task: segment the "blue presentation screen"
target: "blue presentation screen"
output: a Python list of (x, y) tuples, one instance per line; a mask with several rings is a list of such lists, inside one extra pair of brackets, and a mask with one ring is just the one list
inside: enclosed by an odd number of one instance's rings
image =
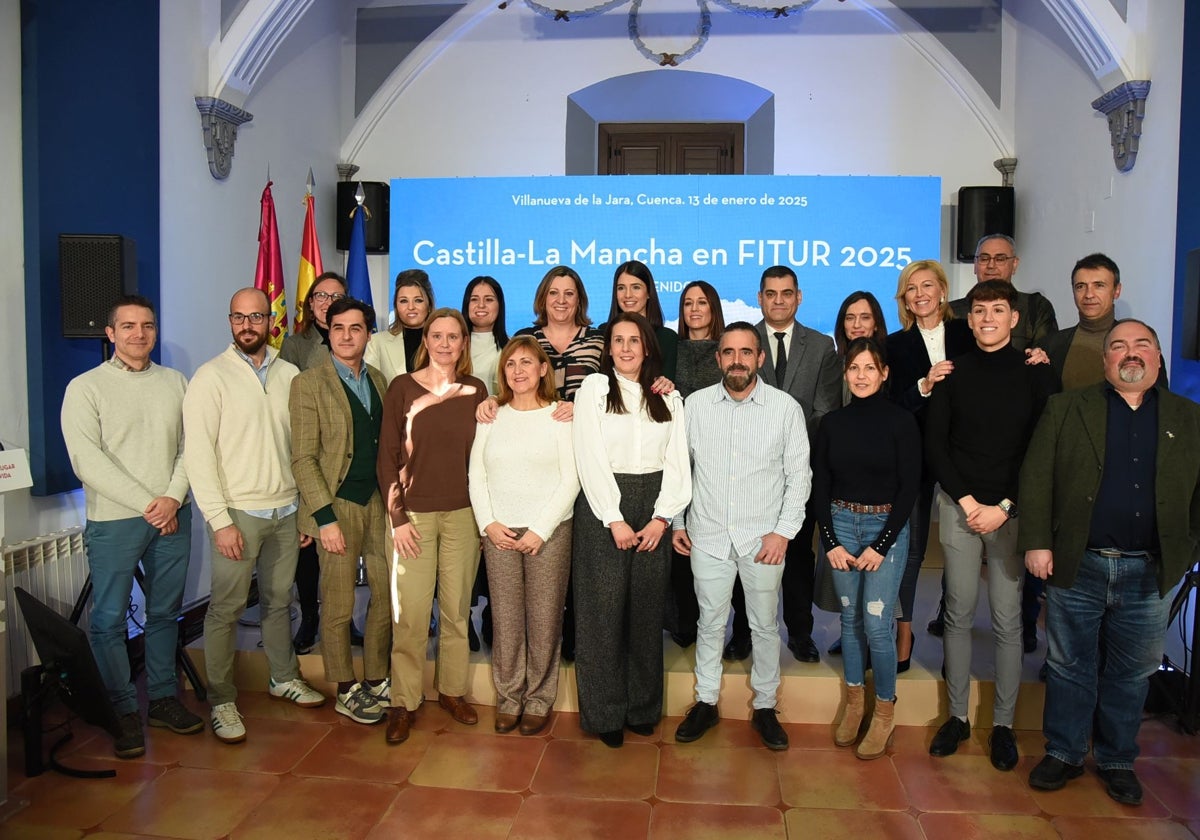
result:
[(804, 324), (831, 335), (840, 303), (852, 290), (871, 290), (881, 302), (890, 331), (898, 328), (894, 298), (899, 270), (913, 260), (938, 258), (940, 246), (940, 179), (934, 177), (818, 176), (567, 176), (514, 178), (398, 179), (391, 181), (390, 304), (397, 272), (417, 266), (429, 272), (438, 306), (459, 307), (467, 281), (480, 274), (495, 277), (504, 288), (509, 334), (533, 322), (532, 299), (545, 272), (561, 263), (575, 269), (583, 279), (589, 296), (589, 315), (596, 325), (608, 319), (615, 267), (632, 258), (646, 263), (653, 273), (668, 326), (677, 323), (680, 291), (690, 280), (706, 280), (720, 292), (726, 321), (762, 319), (756, 300), (762, 270), (779, 263), (794, 268), (804, 298), (797, 317)]

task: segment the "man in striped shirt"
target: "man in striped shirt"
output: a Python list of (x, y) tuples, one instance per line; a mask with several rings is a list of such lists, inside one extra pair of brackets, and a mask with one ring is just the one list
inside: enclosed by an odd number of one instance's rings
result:
[(757, 374), (765, 359), (757, 331), (745, 321), (728, 325), (718, 347), (717, 360), (723, 374), (722, 382), (693, 393), (686, 402), (688, 442), (693, 472), (693, 498), (689, 509), (674, 520), (673, 546), (681, 554), (690, 555), (700, 613), (696, 650), (696, 703), (676, 731), (677, 742), (695, 741), (719, 721), (717, 705), (722, 673), (721, 651), (735, 577), (740, 575), (746, 595), (747, 614), (753, 640), (751, 682), (754, 693), (752, 724), (768, 749), (787, 749), (788, 737), (778, 722), (775, 704), (780, 678), (780, 635), (777, 612), (786, 548), (803, 525), (804, 507), (811, 490), (808, 435), (800, 405), (786, 393), (768, 385)]

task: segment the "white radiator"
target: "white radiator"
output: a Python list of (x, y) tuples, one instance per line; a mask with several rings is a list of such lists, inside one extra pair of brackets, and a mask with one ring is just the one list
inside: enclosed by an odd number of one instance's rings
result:
[[(88, 577), (88, 565), (81, 526), (5, 546), (1, 549), (5, 586), (5, 601), (8, 618), (8, 657), (7, 684), (10, 697), (19, 693), (21, 671), (39, 661), (14, 594), (14, 587), (20, 587), (65, 617), (69, 617), (75, 602)], [(90, 611), (90, 599), (78, 624), (86, 630)]]

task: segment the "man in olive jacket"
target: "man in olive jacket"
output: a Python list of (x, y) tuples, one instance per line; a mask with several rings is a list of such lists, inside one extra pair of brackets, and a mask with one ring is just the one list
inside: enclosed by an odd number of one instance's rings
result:
[(1048, 581), (1047, 633), (1049, 640), (1048, 673), (1043, 723), (1047, 755), (1029, 774), (1032, 788), (1055, 791), (1082, 773), (1090, 734), (1098, 771), (1110, 796), (1123, 804), (1139, 805), (1143, 794), (1132, 765), (1138, 753), (1136, 739), (1150, 676), (1161, 662), (1169, 608), (1166, 596), (1194, 561), (1200, 527), (1200, 405), (1158, 386), (1162, 350), (1154, 330), (1138, 320), (1118, 320), (1103, 340), (1105, 382), (1051, 397), (1026, 452), (1020, 479), (1021, 514), (1018, 544), (1030, 573)]

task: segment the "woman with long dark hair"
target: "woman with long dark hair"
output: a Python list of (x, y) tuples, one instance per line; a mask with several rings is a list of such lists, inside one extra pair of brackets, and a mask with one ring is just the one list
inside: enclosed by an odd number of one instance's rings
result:
[[(688, 282), (681, 293), (678, 325), (679, 337), (675, 385), (680, 396), (685, 398), (695, 391), (719, 382), (723, 376), (716, 360), (719, 341), (724, 329), (724, 319), (719, 293), (710, 283), (699, 280)], [(671, 563), (671, 586), (672, 608), (668, 610), (667, 627), (673, 641), (681, 647), (688, 647), (696, 641), (699, 612), (690, 558), (672, 550)]]
[(475, 277), (468, 282), (464, 290), (461, 311), (471, 327), (471, 355), (474, 374), (487, 385), (489, 395), (495, 395), (499, 388), (498, 364), (501, 352), (509, 340), (506, 327), (505, 300), (501, 285), (495, 278), (485, 275)]
[(649, 267), (643, 262), (633, 260), (620, 264), (614, 272), (612, 296), (608, 321), (612, 322), (620, 312), (629, 312), (641, 315), (651, 324), (662, 355), (662, 368), (660, 374), (673, 381), (676, 374), (678, 334), (664, 325), (664, 318), (654, 279)]
[(882, 347), (872, 338), (861, 337), (848, 342), (844, 359), (845, 378), (850, 390), (849, 404), (828, 414), (819, 427), (813, 451), (813, 503), (820, 539), (832, 568), (833, 582), (841, 603), (841, 625), (847, 704), (834, 736), (837, 746), (849, 746), (857, 742), (865, 708), (865, 667), (869, 650), (876, 697), (870, 728), (855, 752), (860, 759), (871, 759), (883, 756), (893, 734), (896, 691), (896, 656), (891, 627), (908, 551), (908, 519), (917, 494), (921, 471), (920, 436), (911, 414), (888, 400), (881, 390), (889, 374)]
[(662, 714), (662, 619), (669, 574), (670, 520), (691, 501), (691, 478), (681, 399), (675, 394), (659, 395), (650, 388), (660, 372), (661, 358), (651, 324), (641, 315), (623, 311), (607, 324), (602, 372), (586, 377), (576, 397), (574, 444), (582, 492), (576, 503), (573, 560), (577, 632), (576, 670), (582, 729), (597, 734), (609, 747), (620, 747), (625, 727), (640, 735), (651, 735)]

